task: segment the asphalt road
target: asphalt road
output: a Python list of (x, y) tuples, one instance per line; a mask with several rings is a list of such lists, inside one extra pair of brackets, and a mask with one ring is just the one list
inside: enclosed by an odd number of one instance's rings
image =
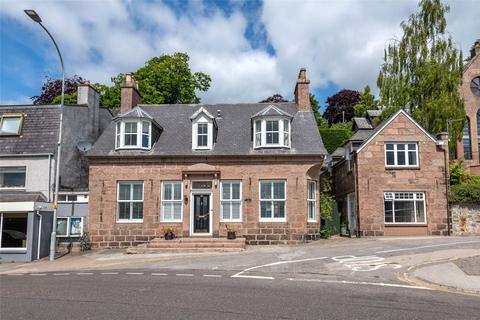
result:
[(1, 276), (1, 319), (271, 319), (450, 319), (477, 319), (480, 312), (480, 300), (476, 297), (426, 290), (404, 288), (330, 283), (298, 282), (282, 279), (268, 280), (242, 279), (227, 277), (205, 277), (201, 273), (158, 275), (146, 272), (142, 274), (131, 274), (118, 270), (118, 274), (90, 274)]
[[(421, 239), (352, 240), (293, 247), (254, 248), (243, 253), (154, 261), (142, 261), (129, 257), (123, 266), (95, 268), (87, 270), (42, 271), (0, 276), (0, 319), (217, 319), (436, 319), (480, 319), (480, 297), (412, 287), (398, 279), (397, 275), (412, 265), (436, 258), (468, 252), (480, 252), (480, 239), (427, 238)], [(110, 255), (106, 254), (100, 258), (110, 259)]]

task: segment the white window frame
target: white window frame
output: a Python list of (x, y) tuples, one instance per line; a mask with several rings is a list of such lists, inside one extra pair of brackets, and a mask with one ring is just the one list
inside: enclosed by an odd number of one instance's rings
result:
[[(243, 218), (242, 194), (242, 180), (222, 180), (220, 186), (221, 184), (220, 191), (220, 202), (221, 206), (220, 211), (220, 222), (242, 222)], [(235, 219), (231, 218), (232, 216), (232, 203), (239, 203), (239, 218)], [(239, 184), (239, 199), (232, 199), (232, 189), (231, 184), (235, 184)], [(223, 196), (224, 183), (230, 183), (230, 199), (224, 199)], [(229, 214), (230, 218), (226, 219), (223, 215), (225, 205), (228, 205), (230, 207)]]
[[(307, 180), (307, 221), (310, 222), (317, 222), (317, 194), (317, 181), (313, 180)], [(310, 198), (310, 185), (313, 184), (314, 186), (313, 198)], [(310, 207), (310, 203), (313, 203), (313, 217), (311, 216)]]
[[(400, 191), (398, 192), (384, 192), (384, 221), (385, 225), (402, 225), (406, 224), (417, 225), (427, 225), (426, 196), (425, 192), (411, 191)], [(395, 222), (395, 200), (400, 201), (412, 201), (414, 204), (414, 222)], [(392, 203), (392, 222), (386, 222), (385, 202), (390, 200)], [(424, 212), (423, 222), (417, 222), (417, 201), (423, 201), (423, 214)], [(413, 194), (413, 198), (397, 198), (397, 195), (401, 194)]]
[[(259, 180), (259, 221), (262, 222), (286, 222), (287, 220), (287, 180), (281, 179), (272, 179), (268, 180)], [(263, 218), (261, 215), (261, 205), (262, 201), (270, 201), (272, 206), (272, 217), (270, 218)], [(283, 182), (284, 186), (284, 198), (282, 199), (275, 199), (273, 198), (274, 192), (273, 187), (273, 183), (277, 183), (278, 182)], [(284, 217), (280, 218), (277, 218), (273, 217), (274, 213), (273, 210), (274, 206), (274, 202), (279, 202), (281, 201), (285, 202), (284, 203), (285, 211)], [(272, 198), (270, 199), (262, 199), (261, 191), (261, 187), (262, 183), (271, 183), (271, 190)]]
[[(162, 223), (179, 223), (183, 222), (183, 183), (181, 180), (175, 181), (171, 180), (173, 181), (162, 181), (161, 186), (161, 202), (160, 206), (161, 210), (160, 221)], [(181, 205), (180, 219), (165, 219), (164, 212), (164, 204), (168, 204), (166, 203), (180, 203)], [(172, 199), (174, 195), (174, 185), (179, 183), (181, 192), (180, 196), (180, 200), (169, 199), (165, 199), (164, 196), (164, 192), (166, 183), (167, 184), (171, 184), (172, 186)]]
[[(65, 235), (63, 235), (56, 233), (56, 237), (59, 238), (66, 238), (73, 237), (75, 238), (83, 236), (84, 232), (84, 217), (57, 217), (57, 221), (60, 220), (67, 219), (67, 234)], [(71, 218), (78, 219), (82, 220), (81, 221), (80, 223), (81, 227), (81, 231), (80, 235), (71, 235)], [(55, 227), (57, 227), (57, 225), (55, 222)]]
[[(87, 193), (59, 193), (59, 196), (58, 203), (88, 203), (89, 197)], [(68, 199), (73, 196), (75, 196), (78, 198), (75, 200)], [(64, 195), (66, 200), (61, 200), (61, 196), (62, 198)]]
[[(24, 190), (26, 189), (27, 179), (27, 170), (26, 166), (4, 166), (0, 167), (0, 174), (4, 172), (3, 171), (18, 172), (24, 172), (25, 174), (24, 186), (12, 186), (11, 187), (5, 186), (7, 187), (0, 186), (0, 190)], [(23, 169), (24, 169), (24, 171), (20, 170)]]
[[(21, 134), (24, 119), (24, 115), (22, 114), (3, 114), (5, 115), (0, 115), (0, 136), (17, 136)], [(3, 132), (2, 129), (5, 117), (6, 118), (17, 118), (19, 119), (19, 123), (16, 132)]]
[[(205, 116), (205, 114), (201, 113), (192, 123), (192, 149), (195, 150), (212, 150), (213, 148), (213, 120)], [(198, 125), (200, 124), (207, 124), (207, 146), (199, 146), (198, 143)]]
[[(419, 143), (416, 141), (412, 141), (410, 142), (385, 142), (384, 147), (384, 157), (385, 167), (388, 168), (419, 168)], [(408, 145), (413, 143), (416, 147), (415, 151), (416, 153), (416, 164), (414, 165), (409, 164), (409, 162), (408, 153), (414, 150), (408, 150)], [(398, 165), (398, 152), (403, 152), (398, 150), (398, 145), (404, 145), (406, 150), (402, 150), (405, 155), (405, 165)], [(388, 143), (393, 145), (393, 150), (388, 150), (388, 152), (393, 152), (394, 154), (394, 164), (392, 165), (387, 164), (387, 147)]]
[[(116, 209), (116, 223), (143, 223), (144, 211), (144, 191), (145, 193), (144, 185), (144, 181), (117, 181), (117, 186)], [(128, 202), (133, 204), (134, 202), (141, 202), (143, 203), (142, 210), (142, 219), (132, 219), (133, 209), (133, 205), (130, 208), (130, 215), (129, 213), (130, 218), (128, 219), (120, 219), (119, 216), (119, 203), (122, 202)], [(133, 185), (136, 184), (141, 184), (142, 186), (142, 199), (140, 200), (135, 200), (131, 199), (125, 200), (119, 200), (120, 183), (121, 184), (130, 184), (130, 193), (132, 198), (133, 196)]]
[[(151, 121), (143, 119), (140, 120), (130, 119), (128, 120), (122, 120), (116, 123), (115, 126), (116, 131), (115, 138), (115, 149), (140, 149), (147, 150), (151, 149), (152, 143), (152, 125)], [(136, 135), (137, 138), (136, 145), (125, 145), (125, 123), (136, 123), (137, 126)], [(148, 142), (148, 146), (143, 148), (142, 144), (143, 136), (145, 135), (143, 132), (143, 127), (144, 123), (148, 125), (149, 129), (148, 136), (149, 137)]]
[[(260, 118), (256, 118), (253, 122), (254, 130), (253, 144), (255, 149), (260, 148), (291, 148), (291, 119), (284, 117), (264, 117)], [(278, 143), (267, 143), (267, 121), (278, 121), (278, 135), (279, 136)], [(257, 121), (261, 121), (260, 131), (257, 130)], [(260, 136), (260, 144), (257, 143), (257, 134), (261, 135)], [(285, 144), (285, 134), (288, 134), (287, 144)], [(288, 123), (288, 127), (285, 131), (285, 123)], [(268, 131), (271, 132), (277, 132), (277, 131)]]

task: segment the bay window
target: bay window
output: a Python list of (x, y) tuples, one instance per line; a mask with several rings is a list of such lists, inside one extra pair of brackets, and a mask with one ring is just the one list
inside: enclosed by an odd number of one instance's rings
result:
[(162, 182), (161, 201), (161, 222), (182, 222), (183, 209), (182, 198), (182, 181), (170, 181), (168, 182)]
[(384, 192), (384, 199), (385, 221), (386, 224), (422, 224), (426, 223), (426, 217), (425, 194), (422, 192)]
[(123, 182), (118, 182), (117, 189), (117, 222), (143, 222), (143, 182), (121, 181)]
[(387, 167), (418, 167), (418, 144), (415, 142), (411, 143), (385, 143), (385, 163)]
[(242, 222), (242, 214), (241, 191), (241, 181), (222, 181), (221, 186), (221, 222)]
[(120, 121), (116, 123), (116, 149), (151, 149), (151, 121), (129, 120), (124, 121)]
[(268, 181), (260, 181), (260, 221), (268, 222), (269, 221), (286, 221), (286, 180), (270, 180)]
[(291, 132), (290, 127), (290, 120), (276, 117), (272, 118), (259, 119), (254, 121), (254, 148), (282, 147), (289, 148), (290, 146)]

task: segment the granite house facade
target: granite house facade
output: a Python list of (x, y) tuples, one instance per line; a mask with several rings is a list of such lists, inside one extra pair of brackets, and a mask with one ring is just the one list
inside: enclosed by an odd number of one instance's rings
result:
[(447, 204), (448, 172), (448, 136), (445, 134), (435, 138), (424, 129), (404, 110), (399, 110), (386, 121), (374, 128), (368, 118), (354, 118), (355, 132), (351, 139), (333, 153), (330, 167), (335, 195), (339, 210), (344, 214), (344, 219), (348, 220), (348, 228), (352, 234), (363, 236), (448, 235), (448, 208)]
[(295, 88), (295, 101), (291, 103), (218, 104), (214, 105), (143, 105), (134, 79), (128, 75), (122, 88), (120, 112), (89, 152), (90, 170), (89, 231), (94, 247), (128, 247), (163, 237), (166, 229), (171, 228), (178, 237), (226, 237), (227, 230), (236, 230), (237, 236), (245, 237), (248, 244), (268, 244), (293, 243), (318, 235), (320, 225), (319, 208), (319, 174), (326, 153), (310, 106), (309, 85), (305, 70), (301, 68)]

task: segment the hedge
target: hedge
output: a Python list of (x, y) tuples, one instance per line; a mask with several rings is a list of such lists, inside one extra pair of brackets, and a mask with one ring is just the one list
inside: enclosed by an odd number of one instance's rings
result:
[(449, 202), (452, 204), (476, 203), (480, 203), (480, 184), (460, 184), (458, 185), (453, 185), (450, 187), (449, 198)]
[(350, 131), (342, 129), (333, 129), (330, 128), (326, 129), (320, 129), (320, 134), (322, 138), (323, 143), (328, 152), (331, 154), (340, 146), (348, 140), (351, 136), (352, 135)]

